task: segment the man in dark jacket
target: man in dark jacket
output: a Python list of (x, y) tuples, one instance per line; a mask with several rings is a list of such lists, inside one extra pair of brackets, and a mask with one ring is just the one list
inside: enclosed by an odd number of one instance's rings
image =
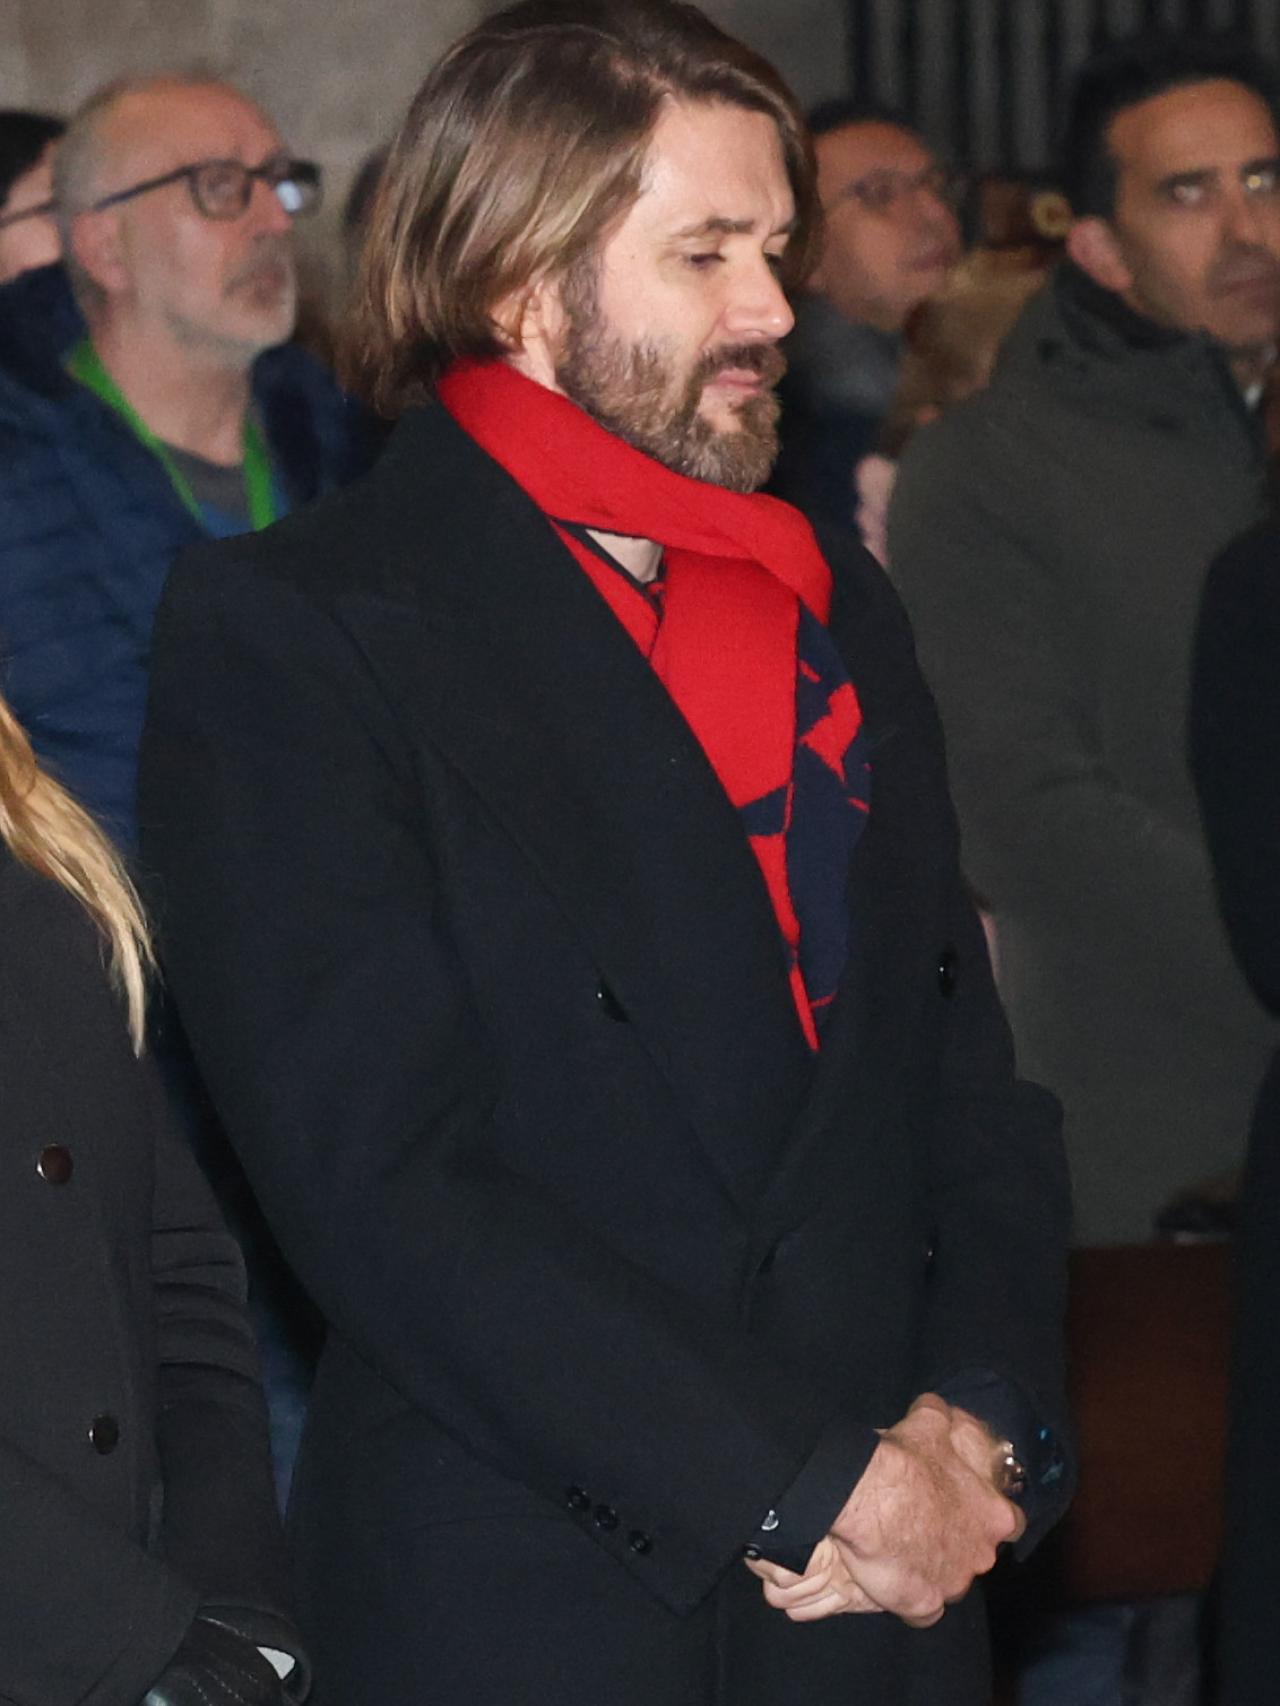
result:
[(270, 121), (239, 93), (220, 84), (160, 78), (112, 85), (86, 104), (60, 145), (55, 186), (67, 265), (28, 273), (0, 291), (0, 641), (5, 691), (45, 762), (125, 845), (133, 842), (136, 753), (144, 708), (151, 623), (165, 575), (177, 550), (195, 540), (264, 525), (353, 471), (354, 417), (329, 378), (287, 340), (293, 327), (296, 287), (291, 225), (318, 197), (317, 168), (291, 159)]
[(1172, 1195), (1239, 1162), (1252, 1092), (1267, 1056), (1268, 1026), (1233, 963), (1219, 919), (1184, 748), (1191, 639), (1201, 584), (1213, 554), (1263, 512), (1267, 467), (1257, 400), (1280, 333), (1280, 149), (1268, 86), (1249, 63), (1194, 42), (1118, 49), (1082, 77), (1069, 153), (1076, 215), (1067, 262), (1011, 335), (989, 389), (916, 438), (903, 464), (890, 516), (890, 558), (945, 725), (969, 876), (996, 919), (1002, 985), (1023, 1067), (1063, 1097), (1081, 1243), (1143, 1241)]
[(690, 8), (659, 0), (532, 0), (482, 23), (428, 78), (394, 147), (365, 255), (366, 359), (385, 406), (413, 403), (372, 477), (265, 536), (208, 548), (177, 568), (160, 618), (142, 790), (143, 850), (162, 883), (169, 975), (206, 1077), (285, 1249), (329, 1323), (291, 1519), (306, 1625), (318, 1642), (316, 1700), (579, 1706), (976, 1706), (989, 1700), (978, 1578), (1002, 1541), (1038, 1538), (1067, 1498), (1059, 1362), (1065, 1195), (1053, 1098), (1015, 1078), (977, 921), (961, 887), (936, 725), (896, 600), (869, 558), (820, 544), (800, 513), (755, 492), (774, 457), (776, 344), (792, 321), (778, 278), (802, 267), (815, 210), (803, 121), (773, 70)]

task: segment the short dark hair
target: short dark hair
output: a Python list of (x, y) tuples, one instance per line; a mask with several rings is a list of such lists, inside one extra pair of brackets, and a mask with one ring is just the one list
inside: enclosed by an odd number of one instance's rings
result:
[(849, 127), (870, 124), (890, 125), (914, 135), (919, 133), (902, 111), (888, 104), (847, 96), (838, 96), (823, 101), (810, 109), (806, 120), (811, 136), (815, 139)]
[(23, 109), (0, 109), (0, 211), (4, 207), (16, 182), (37, 165), (46, 148), (61, 137), (66, 127), (64, 121), (51, 115)]
[(492, 311), (505, 298), (544, 279), (563, 275), (589, 255), (640, 195), (651, 136), (667, 100), (724, 103), (764, 114), (776, 124), (796, 207), (796, 224), (782, 264), (785, 282), (799, 282), (815, 252), (820, 223), (811, 144), (796, 100), (772, 66), (683, 0), (525, 0), (487, 18), (456, 43), (426, 78), (396, 139), (377, 192), (361, 263), (349, 373), (385, 415), (422, 399), (451, 360), (464, 356), (492, 359), (505, 351)]
[(1167, 31), (1151, 31), (1125, 38), (1100, 50), (1081, 70), (1073, 85), (1062, 146), (1060, 176), (1076, 217), (1109, 216), (1114, 212), (1118, 185), (1118, 167), (1110, 146), (1110, 127), (1122, 112), (1174, 89), (1225, 79), (1255, 93), (1275, 116), (1279, 105), (1275, 77), (1266, 61), (1237, 34), (1177, 35)]

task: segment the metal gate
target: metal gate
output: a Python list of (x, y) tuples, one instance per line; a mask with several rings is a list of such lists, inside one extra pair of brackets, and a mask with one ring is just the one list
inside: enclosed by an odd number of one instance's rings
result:
[(956, 161), (977, 170), (1039, 171), (1051, 162), (1062, 121), (1064, 97), (1072, 75), (1093, 48), (1107, 39), (1146, 27), (1229, 30), (1249, 37), (1264, 53), (1280, 55), (1280, 0), (849, 0), (850, 85), (856, 96), (900, 109)]

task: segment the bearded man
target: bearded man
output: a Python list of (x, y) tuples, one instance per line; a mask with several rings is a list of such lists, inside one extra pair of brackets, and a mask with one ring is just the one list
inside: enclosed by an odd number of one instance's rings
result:
[(817, 537), (801, 514), (756, 492), (775, 456), (777, 344), (792, 322), (780, 280), (802, 273), (815, 235), (812, 160), (794, 102), (768, 66), (689, 7), (662, 0), (527, 0), (479, 25), (429, 75), (393, 148), (364, 256), (362, 369), (402, 422), (371, 479), (263, 536), (188, 556), (173, 575), (160, 624), (143, 785), (146, 860), (161, 875), (169, 975), (204, 1072), (285, 1250), (330, 1327), (294, 1491), (292, 1533), (319, 1703), (428, 1699), (440, 1706), (764, 1706), (987, 1700), (980, 1578), (1006, 1541), (1027, 1546), (1062, 1509), (1070, 1479), (1059, 1396), (1065, 1189), (1053, 1098), (1016, 1080), (979, 929), (960, 882), (937, 727), (895, 598), (869, 559)]

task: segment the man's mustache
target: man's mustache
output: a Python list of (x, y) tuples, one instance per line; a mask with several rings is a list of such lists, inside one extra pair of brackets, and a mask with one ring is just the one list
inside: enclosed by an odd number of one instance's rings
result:
[(730, 369), (757, 373), (767, 387), (774, 387), (781, 381), (787, 369), (787, 362), (777, 345), (764, 343), (722, 346), (702, 356), (694, 375), (694, 383), (700, 385), (711, 381), (722, 372)]
[(1238, 245), (1217, 258), (1210, 270), (1209, 281), (1212, 288), (1221, 290), (1266, 283), (1280, 292), (1280, 260), (1267, 249), (1253, 245)]
[(231, 291), (247, 284), (253, 284), (275, 273), (281, 273), (290, 281), (294, 278), (295, 266), (291, 240), (287, 236), (273, 235), (261, 237), (247, 261), (228, 279), (227, 288)]

